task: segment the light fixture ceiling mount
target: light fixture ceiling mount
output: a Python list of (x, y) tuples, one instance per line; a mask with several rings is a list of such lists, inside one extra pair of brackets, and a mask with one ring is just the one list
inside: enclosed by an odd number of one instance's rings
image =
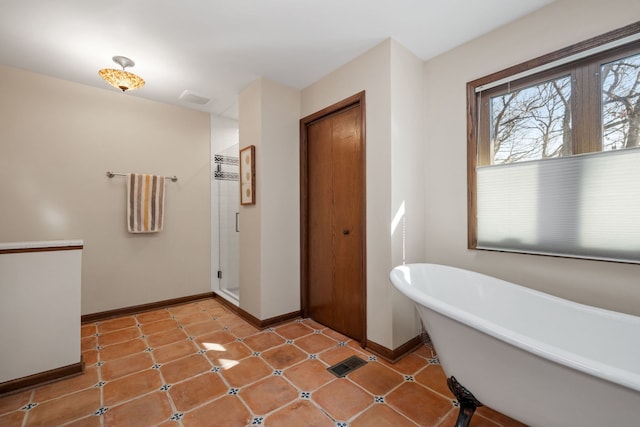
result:
[(132, 67), (135, 66), (135, 62), (129, 58), (122, 56), (115, 56), (111, 58), (113, 59), (112, 60), (123, 68), (123, 70), (128, 67)]
[(134, 61), (129, 58), (122, 56), (115, 56), (111, 59), (123, 68), (122, 70), (107, 68), (99, 70), (99, 76), (112, 86), (118, 88), (124, 92), (127, 90), (138, 89), (142, 87), (145, 83), (143, 79), (135, 74), (131, 73), (124, 69), (135, 65)]

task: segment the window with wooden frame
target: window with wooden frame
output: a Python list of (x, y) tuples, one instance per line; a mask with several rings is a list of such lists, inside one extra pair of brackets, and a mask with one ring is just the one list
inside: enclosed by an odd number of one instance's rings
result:
[(631, 25), (468, 83), (467, 88), (468, 116), (468, 248), (640, 263), (640, 22)]

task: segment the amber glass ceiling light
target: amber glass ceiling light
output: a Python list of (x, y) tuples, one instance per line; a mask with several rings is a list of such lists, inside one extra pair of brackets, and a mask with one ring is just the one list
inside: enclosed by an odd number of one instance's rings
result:
[(125, 67), (132, 67), (136, 64), (131, 59), (121, 56), (113, 56), (113, 61), (121, 66), (122, 70), (107, 68), (99, 70), (99, 76), (111, 85), (122, 90), (124, 92), (128, 90), (141, 88), (146, 82), (140, 77), (132, 73), (125, 71)]

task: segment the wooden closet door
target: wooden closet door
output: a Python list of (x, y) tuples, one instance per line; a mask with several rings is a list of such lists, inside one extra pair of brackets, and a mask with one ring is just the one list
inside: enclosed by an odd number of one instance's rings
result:
[(362, 112), (359, 104), (348, 107), (308, 124), (306, 141), (307, 163), (307, 233), (306, 246), (308, 314), (314, 320), (357, 340), (364, 340), (365, 334), (364, 307), (365, 301), (364, 252), (364, 155), (362, 133)]

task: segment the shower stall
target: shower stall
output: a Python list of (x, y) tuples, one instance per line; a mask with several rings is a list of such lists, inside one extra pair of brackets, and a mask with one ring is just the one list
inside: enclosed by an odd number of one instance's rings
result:
[[(217, 212), (217, 224), (214, 220), (214, 246), (217, 239), (217, 250), (218, 270), (213, 272), (213, 287), (217, 294), (238, 306), (239, 298), (239, 238), (240, 226), (239, 209), (240, 205), (239, 170), (239, 144), (234, 145), (214, 155), (212, 167), (212, 206), (214, 217)], [(215, 282), (217, 278), (217, 287)]]

